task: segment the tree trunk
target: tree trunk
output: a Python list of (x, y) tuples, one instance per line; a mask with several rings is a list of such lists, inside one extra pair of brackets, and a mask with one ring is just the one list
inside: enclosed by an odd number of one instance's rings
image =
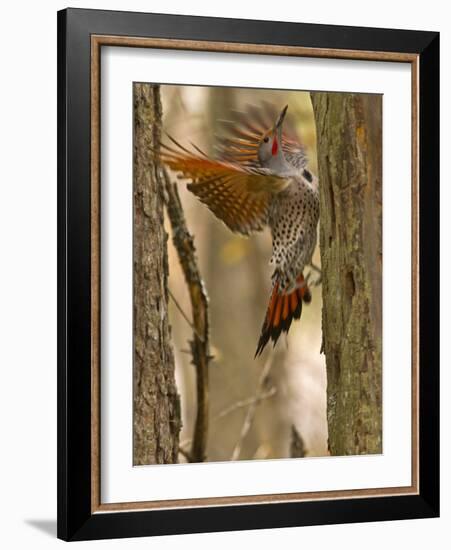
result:
[(366, 454), (382, 452), (382, 237), (382, 99), (380, 95), (329, 93), (311, 93), (316, 122), (320, 189), (320, 243), (323, 280), (323, 311), (322, 315), (323, 343), (327, 367), (327, 406), (330, 454), (335, 455)]
[(158, 147), (161, 129), (161, 108), (159, 87), (146, 84), (134, 84), (133, 90), (134, 110), (134, 235), (133, 239), (134, 253), (134, 452), (133, 459), (134, 465), (169, 463), (177, 463), (178, 455), (179, 433), (181, 427), (179, 398), (176, 388), (174, 372), (174, 361), (168, 317), (168, 292), (167, 283), (168, 271), (167, 248), (167, 235), (164, 229), (164, 184), (153, 160), (151, 147)]

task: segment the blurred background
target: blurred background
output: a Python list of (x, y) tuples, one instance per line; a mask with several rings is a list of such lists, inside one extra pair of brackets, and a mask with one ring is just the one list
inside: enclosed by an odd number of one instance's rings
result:
[[(213, 359), (210, 364), (210, 410), (207, 461), (227, 461), (233, 459), (273, 459), (293, 456), (293, 427), (300, 437), (295, 446), (301, 445), (306, 456), (323, 456), (327, 454), (326, 379), (325, 358), (321, 353), (321, 286), (312, 289), (313, 298), (310, 305), (304, 305), (301, 320), (293, 323), (288, 336), (282, 335), (275, 349), (269, 344), (260, 358), (253, 359), (271, 290), (271, 237), (269, 229), (247, 238), (234, 234), (188, 191), (182, 179), (179, 189), (188, 226), (195, 239), (199, 266), (210, 301), (210, 337)], [(317, 174), (315, 126), (309, 92), (302, 92), (184, 86), (161, 86), (164, 130), (186, 147), (191, 141), (209, 154), (213, 154), (214, 135), (222, 130), (217, 120), (230, 118), (230, 109), (243, 109), (246, 103), (258, 105), (262, 101), (270, 101), (279, 109), (288, 104), (288, 115), (307, 151), (310, 169)], [(188, 448), (192, 436), (196, 412), (195, 373), (188, 347), (193, 331), (172, 299), (170, 301), (170, 321), (172, 325), (177, 385), (181, 398), (183, 426), (180, 439), (181, 448)], [(191, 318), (190, 302), (175, 249), (169, 241), (169, 288), (180, 307)], [(249, 429), (243, 438), (243, 425), (256, 396), (262, 369), (268, 372), (263, 388), (263, 397), (256, 405)], [(313, 259), (316, 265), (321, 265), (318, 248)], [(171, 234), (170, 226), (167, 222), (167, 232)]]

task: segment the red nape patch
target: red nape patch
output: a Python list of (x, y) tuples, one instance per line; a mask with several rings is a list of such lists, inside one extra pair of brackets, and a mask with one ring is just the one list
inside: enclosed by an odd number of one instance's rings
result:
[(276, 137), (275, 136), (273, 141), (272, 148), (272, 154), (273, 156), (277, 154), (278, 150), (278, 142)]

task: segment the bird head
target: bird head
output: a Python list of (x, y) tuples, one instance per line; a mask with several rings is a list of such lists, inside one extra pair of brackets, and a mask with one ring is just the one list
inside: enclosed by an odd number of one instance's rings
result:
[(258, 149), (258, 155), (259, 161), (262, 167), (267, 168), (276, 172), (284, 167), (285, 163), (284, 154), (282, 148), (282, 132), (283, 122), (288, 108), (287, 104), (280, 113), (273, 127), (262, 135)]

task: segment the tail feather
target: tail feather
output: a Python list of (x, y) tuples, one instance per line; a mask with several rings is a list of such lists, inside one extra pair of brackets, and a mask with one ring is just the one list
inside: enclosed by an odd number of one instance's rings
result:
[(277, 279), (274, 285), (263, 325), (256, 352), (255, 357), (259, 356), (271, 338), (275, 346), (279, 337), (282, 332), (288, 333), (293, 319), (299, 319), (301, 316), (303, 302), (310, 303), (311, 299), (311, 295), (310, 290), (305, 282), (303, 275), (297, 278), (298, 287), (291, 292), (287, 293), (279, 290), (280, 285)]

